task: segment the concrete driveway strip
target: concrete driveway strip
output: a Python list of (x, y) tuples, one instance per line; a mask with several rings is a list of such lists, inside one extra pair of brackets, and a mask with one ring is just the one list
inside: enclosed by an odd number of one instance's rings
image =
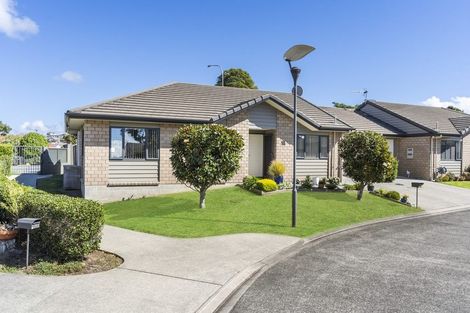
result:
[[(401, 195), (405, 194), (409, 196), (409, 200), (414, 206), (416, 203), (416, 188), (411, 187), (411, 182), (415, 181), (425, 183), (419, 191), (419, 206), (427, 212), (436, 212), (455, 207), (470, 206), (470, 189), (456, 187), (434, 182), (411, 179), (400, 178), (391, 183), (387, 183), (375, 184), (375, 189), (377, 190), (381, 188), (388, 190), (393, 190), (398, 191)], [(348, 178), (344, 178), (345, 183), (352, 183), (352, 181)]]
[(105, 225), (102, 248), (122, 256), (126, 261), (118, 268), (107, 272), (85, 275), (61, 277), (48, 277), (11, 274), (0, 274), (0, 303), (6, 304), (11, 312), (168, 312), (195, 312), (236, 275), (248, 267), (300, 241), (299, 238), (261, 234), (244, 234), (192, 239), (177, 239), (141, 233)]
[(459, 212), (375, 225), (355, 231), (346, 233), (309, 245), (298, 253), (274, 266), (261, 275), (251, 286), (236, 305), (232, 312), (357, 312), (470, 312), (470, 211)]

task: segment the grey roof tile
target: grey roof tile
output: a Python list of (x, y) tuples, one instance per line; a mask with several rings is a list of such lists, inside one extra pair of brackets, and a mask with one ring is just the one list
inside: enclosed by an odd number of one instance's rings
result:
[(364, 131), (369, 130), (374, 131), (380, 133), (384, 135), (399, 135), (403, 134), (403, 132), (377, 119), (367, 115), (361, 112), (347, 109), (332, 107), (321, 107), (326, 111), (333, 115), (353, 128), (357, 130)]
[[(173, 83), (126, 96), (70, 110), (65, 113), (70, 117), (80, 117), (109, 118), (117, 116), (121, 118), (140, 118), (148, 120), (157, 120), (199, 122), (210, 122), (231, 114), (252, 104), (264, 101), (269, 98), (285, 106), (288, 110), (292, 110), (292, 95), (287, 93), (227, 87), (213, 86), (184, 83)], [(326, 112), (302, 98), (299, 98), (298, 104), (299, 116), (323, 129), (331, 129), (346, 130), (351, 128)]]
[[(383, 109), (405, 119), (413, 122), (419, 126), (431, 132), (435, 132), (448, 135), (460, 135), (460, 131), (455, 126), (451, 119), (462, 118), (460, 121), (459, 127), (464, 127), (460, 124), (468, 122), (466, 117), (470, 117), (470, 115), (445, 108), (433, 107), (420, 105), (402, 104), (371, 100), (367, 102), (374, 104), (378, 107)], [(466, 127), (470, 126), (468, 123)]]

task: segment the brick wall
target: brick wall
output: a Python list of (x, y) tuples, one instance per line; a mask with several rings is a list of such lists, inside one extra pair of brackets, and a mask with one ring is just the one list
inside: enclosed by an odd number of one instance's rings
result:
[(467, 135), (467, 136), (463, 138), (462, 149), (462, 169), (465, 170), (470, 166), (470, 135)]
[(170, 151), (171, 147), (171, 141), (177, 131), (181, 126), (176, 124), (160, 124), (153, 127), (160, 127), (160, 182), (163, 184), (173, 184), (177, 183), (176, 177), (172, 173), (172, 168), (170, 159), (171, 153)]
[(84, 126), (84, 132), (83, 136), (84, 146), (83, 177), (85, 186), (102, 186), (107, 184), (108, 180), (109, 147), (109, 123), (106, 121), (102, 121), (86, 120)]
[(225, 120), (222, 124), (229, 128), (236, 130), (240, 133), (243, 138), (244, 142), (244, 148), (242, 154), (242, 158), (240, 162), (240, 169), (235, 175), (229, 182), (234, 183), (242, 182), (243, 178), (248, 175), (248, 163), (249, 141), (249, 126), (248, 113), (246, 110), (237, 113)]
[(274, 138), (275, 140), (275, 156), (276, 160), (281, 161), (286, 166), (286, 171), (284, 177), (287, 181), (291, 181), (293, 172), (292, 160), (293, 156), (293, 125), (292, 118), (281, 112), (277, 112), (277, 127)]
[[(397, 150), (396, 152), (399, 163), (399, 176), (406, 176), (406, 171), (409, 170), (412, 178), (424, 179), (428, 180), (432, 179), (432, 173), (433, 171), (431, 163), (431, 137), (406, 137), (397, 139)], [(412, 159), (407, 159), (407, 148), (414, 148), (414, 154)]]

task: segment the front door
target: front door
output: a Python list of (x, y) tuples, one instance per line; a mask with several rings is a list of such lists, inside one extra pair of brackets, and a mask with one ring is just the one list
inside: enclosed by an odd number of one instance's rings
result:
[(261, 134), (249, 134), (249, 167), (248, 169), (249, 175), (260, 177), (264, 176), (263, 175), (263, 151), (264, 139), (263, 141), (264, 136)]

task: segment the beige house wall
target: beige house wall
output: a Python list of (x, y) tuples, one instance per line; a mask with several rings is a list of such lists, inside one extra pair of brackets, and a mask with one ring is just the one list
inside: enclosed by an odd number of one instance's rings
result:
[(470, 135), (468, 135), (464, 137), (462, 141), (462, 170), (465, 171), (470, 165)]
[[(431, 149), (431, 137), (425, 136), (421, 137), (406, 137), (398, 138), (396, 143), (397, 147), (396, 155), (399, 162), (399, 176), (406, 176), (406, 170), (410, 171), (410, 177), (420, 179), (431, 180), (433, 171), (432, 164), (431, 164), (433, 156)], [(413, 148), (413, 158), (407, 158), (407, 148)]]

